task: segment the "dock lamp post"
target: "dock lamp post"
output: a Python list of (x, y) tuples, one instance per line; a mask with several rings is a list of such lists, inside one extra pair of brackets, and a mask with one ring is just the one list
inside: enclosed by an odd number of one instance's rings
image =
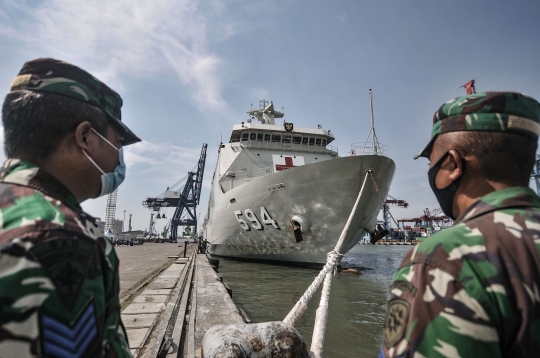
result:
[(125, 232), (124, 227), (125, 220), (126, 210), (124, 210), (124, 216), (122, 226), (122, 232)]

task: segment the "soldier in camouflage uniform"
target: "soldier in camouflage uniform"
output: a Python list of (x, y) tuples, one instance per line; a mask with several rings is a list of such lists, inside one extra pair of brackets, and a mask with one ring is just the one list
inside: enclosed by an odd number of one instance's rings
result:
[(121, 99), (119, 95), (87, 72), (67, 63), (50, 59), (38, 59), (26, 63), (12, 84), (3, 106), (2, 117), (5, 134), (5, 151), (8, 158), (0, 170), (0, 357), (131, 357), (126, 334), (120, 318), (118, 260), (112, 244), (96, 226), (95, 219), (82, 211), (80, 203), (87, 199), (107, 194), (120, 184), (125, 174), (121, 146), (141, 141), (120, 120)]
[(532, 357), (540, 354), (540, 199), (528, 186), (535, 156), (540, 128), (540, 105), (535, 99), (519, 93), (488, 92), (468, 95), (446, 102), (434, 115), (431, 142), (415, 158), (422, 156), (430, 159), (429, 182), (444, 212), (455, 220), (454, 225), (430, 237), (409, 251), (400, 267), (393, 277), (380, 357)]

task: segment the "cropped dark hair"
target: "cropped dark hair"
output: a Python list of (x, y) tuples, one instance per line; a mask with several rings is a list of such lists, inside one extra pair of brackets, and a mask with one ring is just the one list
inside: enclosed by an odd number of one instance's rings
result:
[(4, 149), (7, 157), (12, 158), (18, 155), (23, 155), (38, 161), (44, 159), (55, 151), (63, 139), (81, 123), (87, 120), (93, 128), (104, 136), (109, 122), (106, 115), (102, 110), (87, 103), (52, 93), (21, 90), (8, 93), (5, 99), (2, 109), (2, 120), (4, 128)]
[(469, 154), (474, 156), (477, 160), (480, 172), (486, 179), (511, 185), (528, 186), (532, 170), (535, 162), (538, 143), (536, 139), (518, 134), (505, 132), (471, 131), (467, 132), (457, 132), (447, 133), (454, 135), (444, 136), (445, 146), (449, 149), (456, 149), (463, 155)]

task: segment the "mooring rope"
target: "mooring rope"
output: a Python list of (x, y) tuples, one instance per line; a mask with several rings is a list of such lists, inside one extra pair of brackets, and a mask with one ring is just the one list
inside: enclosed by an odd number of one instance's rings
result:
[(341, 234), (341, 235), (334, 249), (327, 254), (327, 260), (325, 265), (314, 280), (283, 321), (285, 323), (294, 326), (306, 311), (308, 303), (315, 293), (324, 279), (324, 283), (319, 308), (317, 309), (310, 356), (317, 358), (322, 357), (322, 353), (328, 313), (328, 303), (332, 277), (332, 273), (335, 269), (339, 259), (344, 254), (341, 254), (343, 244), (346, 237), (364, 190), (368, 175), (372, 175), (372, 169), (368, 169), (361, 188), (355, 203)]
[(328, 272), (325, 277), (322, 290), (320, 302), (319, 306), (316, 312), (315, 324), (312, 339), (312, 343), (310, 349), (310, 357), (317, 358), (322, 357), (324, 342), (326, 328), (327, 324), (328, 312), (329, 300), (332, 278), (332, 272)]

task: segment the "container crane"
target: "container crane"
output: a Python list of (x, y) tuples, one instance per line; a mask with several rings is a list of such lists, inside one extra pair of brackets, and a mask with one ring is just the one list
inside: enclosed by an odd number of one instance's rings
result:
[(405, 228), (404, 223), (413, 223), (419, 227), (430, 227), (439, 226), (443, 228), (452, 225), (453, 221), (452, 219), (444, 214), (440, 208), (435, 209), (430, 211), (427, 207), (422, 216), (414, 218), (404, 219), (398, 219), (398, 226), (400, 222), (404, 230)]
[(389, 206), (398, 207), (407, 208), (410, 204), (406, 201), (401, 199), (397, 199), (387, 194), (387, 198), (385, 204), (382, 209), (383, 211), (383, 223), (385, 231), (390, 229)]
[[(169, 239), (177, 239), (178, 226), (193, 226), (197, 227), (197, 220), (196, 207), (199, 204), (206, 158), (207, 144), (205, 143), (202, 147), (200, 158), (196, 167), (184, 177), (172, 186), (167, 188), (167, 190), (156, 197), (152, 198), (148, 198), (142, 202), (143, 206), (153, 211), (158, 211), (156, 219), (165, 218), (165, 215), (160, 216), (159, 211), (165, 207), (176, 207), (175, 211), (170, 221)], [(172, 190), (183, 184), (185, 185), (177, 190)]]

